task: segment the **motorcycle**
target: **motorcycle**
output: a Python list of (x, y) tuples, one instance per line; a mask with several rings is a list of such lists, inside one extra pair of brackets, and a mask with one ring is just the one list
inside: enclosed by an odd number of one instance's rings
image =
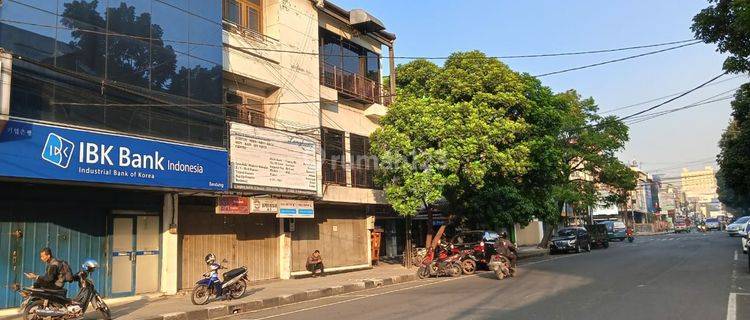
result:
[(454, 254), (448, 255), (448, 251), (444, 249), (440, 249), (439, 256), (435, 260), (435, 250), (430, 250), (422, 261), (417, 271), (417, 275), (421, 280), (432, 276), (446, 276), (457, 277), (461, 275), (462, 271), (460, 260), (460, 254)]
[(451, 244), (450, 248), (453, 254), (458, 254), (463, 274), (470, 275), (475, 273), (476, 271), (478, 259), (474, 255), (474, 249), (464, 249), (462, 250), (455, 246)]
[(75, 299), (70, 299), (66, 297), (67, 293), (67, 289), (50, 289), (27, 287), (19, 290), (19, 294), (24, 298), (20, 308), (25, 320), (35, 320), (48, 319), (55, 320), (82, 319), (87, 310), (90, 303), (102, 316), (106, 320), (112, 319), (110, 310), (96, 289), (93, 282), (88, 277), (98, 266), (97, 262), (93, 260), (88, 260), (83, 265), (81, 271), (74, 276), (79, 285), (79, 292)]
[[(211, 254), (207, 258), (207, 263), (211, 271), (203, 274), (204, 278), (196, 282), (191, 295), (191, 302), (195, 305), (203, 305), (208, 303), (212, 297), (222, 298), (227, 300), (240, 298), (245, 294), (248, 285), (247, 268), (243, 266), (238, 268), (233, 269), (223, 273), (223, 282), (219, 277), (219, 270), (228, 269), (217, 262), (216, 263), (208, 258)], [(224, 260), (221, 262), (225, 263), (228, 261)]]
[(628, 229), (627, 234), (627, 238), (629, 243), (632, 243), (634, 240), (633, 232), (632, 229)]
[(707, 230), (706, 231), (706, 226), (701, 224), (697, 226), (698, 231), (701, 232), (705, 233)]
[(516, 271), (515, 268), (511, 265), (511, 261), (506, 257), (502, 255), (497, 254), (491, 256), (490, 262), (488, 264), (489, 269), (493, 271), (498, 279), (501, 280), (507, 277), (513, 277)]

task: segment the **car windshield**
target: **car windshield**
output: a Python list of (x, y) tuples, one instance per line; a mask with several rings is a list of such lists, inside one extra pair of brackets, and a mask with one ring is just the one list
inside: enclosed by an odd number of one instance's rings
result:
[(576, 234), (576, 229), (561, 229), (563, 230), (559, 230), (558, 233), (559, 236), (572, 236)]
[(706, 219), (706, 223), (718, 223), (718, 219), (712, 218), (708, 218), (710, 219)]
[(748, 222), (749, 219), (750, 221), (750, 216), (745, 216), (737, 219), (734, 223), (737, 224), (742, 224)]

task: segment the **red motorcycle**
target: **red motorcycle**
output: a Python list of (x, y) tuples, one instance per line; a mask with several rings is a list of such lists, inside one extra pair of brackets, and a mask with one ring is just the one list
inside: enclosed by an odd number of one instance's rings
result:
[[(460, 262), (461, 255), (452, 253), (446, 249), (441, 247), (439, 250), (430, 250), (422, 261), (417, 272), (417, 276), (421, 279), (423, 279), (434, 276), (447, 276), (456, 277), (460, 276), (462, 272), (461, 261)], [(438, 257), (435, 257), (435, 251), (438, 251)]]
[(515, 274), (515, 267), (512, 266), (510, 260), (504, 256), (499, 254), (491, 255), (491, 259), (488, 266), (495, 274), (498, 279), (501, 280), (507, 277), (513, 277)]
[(478, 258), (474, 255), (475, 249), (461, 249), (451, 244), (451, 252), (460, 256), (459, 258), (462, 270), (464, 274), (469, 275), (476, 273)]

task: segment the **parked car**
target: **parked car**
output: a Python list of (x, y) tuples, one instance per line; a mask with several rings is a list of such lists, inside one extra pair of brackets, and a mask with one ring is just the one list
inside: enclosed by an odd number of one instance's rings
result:
[(710, 231), (713, 230), (719, 231), (721, 228), (721, 224), (719, 220), (715, 218), (709, 218), (705, 220), (706, 229)]
[(748, 237), (750, 237), (748, 234), (750, 234), (750, 224), (747, 224), (741, 234), (742, 238), (741, 239), (741, 246), (743, 253), (748, 253), (748, 247), (747, 249), (748, 241)]
[(479, 263), (486, 265), (490, 260), (491, 256), (496, 253), (494, 245), (499, 236), (498, 232), (486, 230), (475, 230), (473, 231), (463, 231), (458, 233), (451, 239), (450, 243), (460, 250), (465, 250), (469, 249), (473, 250), (473, 255)]
[(626, 233), (627, 229), (626, 225), (620, 221), (604, 221), (599, 223), (606, 226), (607, 230), (607, 234), (610, 241), (615, 239), (620, 241), (624, 241), (627, 237)]
[(745, 228), (750, 220), (750, 216), (744, 216), (737, 219), (733, 222), (727, 226), (726, 230), (729, 236), (735, 236), (740, 234), (740, 232), (745, 230)]
[(550, 254), (555, 254), (561, 252), (568, 252), (572, 250), (579, 253), (584, 251), (590, 251), (591, 249), (590, 236), (586, 229), (582, 227), (567, 227), (558, 231), (556, 235), (551, 239), (549, 249)]
[(686, 232), (690, 232), (691, 230), (691, 224), (689, 219), (682, 217), (680, 218), (676, 218), (674, 222), (674, 231), (675, 233)]
[(590, 238), (590, 243), (595, 246), (602, 248), (609, 248), (609, 239), (606, 226), (602, 224), (589, 224), (585, 226), (585, 227), (589, 234)]

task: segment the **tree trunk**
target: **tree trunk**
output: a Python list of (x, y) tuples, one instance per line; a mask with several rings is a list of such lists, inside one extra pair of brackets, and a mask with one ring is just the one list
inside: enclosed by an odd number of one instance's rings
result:
[(434, 234), (433, 219), (433, 215), (432, 208), (428, 207), (427, 210), (427, 230), (425, 246), (428, 247), (431, 245)]
[(554, 227), (548, 223), (543, 223), (543, 224), (546, 228), (543, 238), (539, 244), (536, 246), (539, 248), (547, 249), (548, 247), (549, 242), (552, 236), (554, 229)]

